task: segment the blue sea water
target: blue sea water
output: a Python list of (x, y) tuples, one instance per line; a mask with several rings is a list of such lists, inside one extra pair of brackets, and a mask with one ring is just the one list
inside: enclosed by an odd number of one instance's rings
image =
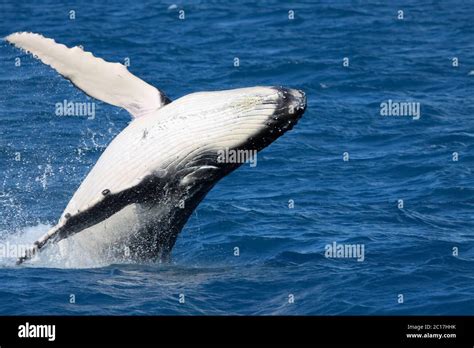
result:
[[(37, 32), (70, 46), (78, 45), (109, 61), (130, 60), (130, 71), (165, 92), (172, 100), (191, 92), (261, 85), (280, 85), (303, 89), (308, 95), (308, 109), (296, 127), (259, 154), (257, 167), (245, 165), (224, 179), (207, 195), (178, 238), (171, 264), (135, 264), (91, 265), (91, 260), (75, 260), (86, 267), (52, 264), (13, 266), (9, 260), (0, 259), (0, 314), (101, 314), (124, 315), (252, 314), (256, 315), (421, 314), (474, 314), (474, 33), (472, 1), (298, 1), (285, 3), (277, 1), (103, 2), (57, 2), (49, 1), (22, 2), (0, 1), (0, 37), (19, 31)], [(55, 116), (55, 104), (64, 100), (82, 102), (91, 100), (47, 66), (2, 41), (0, 45), (0, 238), (3, 243), (31, 242), (55, 223), (79, 184), (111, 140), (131, 121), (126, 111), (97, 101), (96, 118)], [(380, 103), (390, 100), (420, 102), (421, 118), (380, 116)], [(365, 259), (325, 257), (325, 246), (334, 243), (364, 245)], [(70, 304), (70, 294), (75, 294), (76, 304)], [(179, 294), (185, 294), (185, 303), (179, 303)], [(349, 66), (343, 66), (343, 57), (349, 58)], [(234, 256), (234, 247), (239, 247), (240, 256)], [(396, 19), (401, 9), (405, 19)], [(182, 9), (186, 19), (178, 18)], [(237, 57), (241, 66), (233, 66)], [(295, 19), (288, 19), (290, 9)], [(460, 65), (453, 66), (455, 56)]]

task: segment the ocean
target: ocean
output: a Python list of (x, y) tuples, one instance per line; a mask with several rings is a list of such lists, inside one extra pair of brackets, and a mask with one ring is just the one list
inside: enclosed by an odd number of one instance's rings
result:
[[(198, 207), (179, 236), (169, 264), (97, 264), (78, 253), (65, 260), (15, 265), (11, 257), (0, 258), (0, 315), (409, 315), (474, 314), (474, 47), (473, 2), (424, 0), (394, 1), (232, 1), (171, 1), (57, 2), (46, 0), (21, 2), (0, 1), (0, 37), (19, 31), (36, 32), (70, 46), (79, 45), (108, 61), (129, 63), (129, 71), (165, 92), (173, 100), (192, 92), (262, 85), (293, 87), (306, 91), (308, 108), (296, 127), (260, 153), (257, 166), (244, 165), (218, 183)], [(96, 100), (94, 118), (56, 116), (55, 105), (66, 100), (80, 103), (93, 101), (54, 70), (1, 40), (0, 49), (0, 245), (29, 244), (55, 224), (72, 195), (112, 139), (131, 121), (126, 111)]]

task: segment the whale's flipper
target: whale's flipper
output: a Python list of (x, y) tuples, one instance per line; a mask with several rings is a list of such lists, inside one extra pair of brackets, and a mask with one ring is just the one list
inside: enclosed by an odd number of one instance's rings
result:
[(148, 114), (165, 105), (170, 101), (162, 92), (129, 72), (125, 66), (119, 63), (111, 63), (96, 57), (77, 46), (70, 48), (62, 44), (57, 43), (52, 39), (46, 38), (39, 34), (22, 32), (9, 35), (5, 39), (12, 44), (32, 54), (46, 64), (50, 66), (80, 89), (90, 96), (116, 106), (124, 108), (135, 118)]

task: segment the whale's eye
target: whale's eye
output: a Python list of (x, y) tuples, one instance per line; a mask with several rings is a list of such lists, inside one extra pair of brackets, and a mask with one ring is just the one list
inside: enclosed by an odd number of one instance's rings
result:
[(111, 192), (110, 191), (109, 189), (105, 189), (102, 191), (102, 195), (106, 196), (107, 195)]
[(66, 218), (64, 219), (68, 219), (72, 216), (71, 215), (70, 213), (66, 213), (64, 217)]

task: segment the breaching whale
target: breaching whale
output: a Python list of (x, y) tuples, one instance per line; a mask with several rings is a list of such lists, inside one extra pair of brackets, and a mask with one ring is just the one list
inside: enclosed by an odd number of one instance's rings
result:
[(130, 73), (124, 65), (105, 61), (78, 47), (69, 48), (39, 34), (22, 32), (9, 35), (4, 39), (50, 66), (89, 96), (127, 110), (133, 118), (132, 122), (112, 140), (72, 197), (56, 225), (43, 236), (18, 260), (19, 264), (31, 258), (46, 246), (69, 237), (94, 241), (94, 248), (107, 248), (125, 245), (131, 260), (167, 260), (179, 233), (198, 204), (219, 180), (241, 165), (241, 163), (218, 161), (218, 153), (225, 149), (259, 151), (270, 144), (295, 125), (306, 109), (306, 97), (302, 91), (283, 87), (256, 87), (188, 94), (172, 102), (164, 93)]

